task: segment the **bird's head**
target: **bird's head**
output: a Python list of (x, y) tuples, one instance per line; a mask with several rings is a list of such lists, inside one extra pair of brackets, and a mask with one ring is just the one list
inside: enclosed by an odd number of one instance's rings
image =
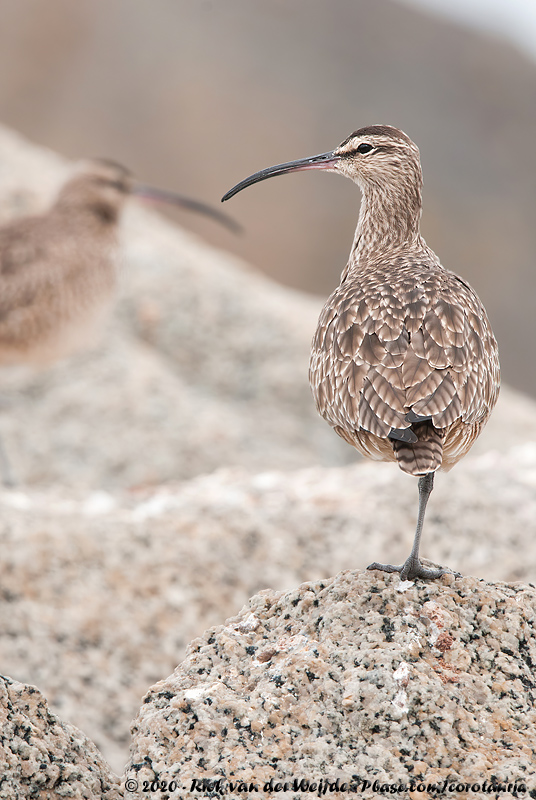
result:
[(248, 186), (271, 177), (298, 171), (318, 169), (341, 173), (355, 182), (364, 190), (369, 186), (387, 189), (395, 184), (416, 184), (420, 189), (421, 173), (419, 151), (417, 147), (407, 135), (400, 130), (390, 126), (376, 125), (358, 129), (333, 150), (316, 156), (284, 163), (259, 171), (240, 182), (224, 195), (222, 201), (227, 200)]
[(115, 224), (126, 200), (133, 190), (133, 182), (130, 172), (120, 164), (106, 159), (92, 159), (82, 163), (74, 176), (60, 190), (56, 203), (57, 208), (71, 212), (87, 211), (96, 216), (101, 222)]
[(63, 212), (72, 213), (80, 212), (89, 213), (101, 223), (113, 225), (117, 222), (125, 202), (130, 195), (135, 195), (147, 200), (165, 203), (179, 207), (189, 211), (211, 217), (236, 233), (241, 229), (232, 219), (220, 211), (202, 202), (173, 192), (148, 185), (135, 180), (128, 169), (113, 161), (105, 159), (91, 159), (83, 162), (76, 173), (61, 189), (56, 202), (56, 208)]

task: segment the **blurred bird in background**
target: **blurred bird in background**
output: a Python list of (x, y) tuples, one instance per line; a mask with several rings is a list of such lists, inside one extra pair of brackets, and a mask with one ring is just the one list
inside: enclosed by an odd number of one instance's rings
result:
[[(114, 297), (117, 283), (118, 265), (115, 249), (119, 219), (125, 203), (130, 195), (172, 204), (205, 215), (235, 231), (239, 228), (228, 216), (199, 201), (137, 182), (123, 166), (108, 160), (91, 160), (62, 187), (52, 207), (45, 213), (16, 220), (0, 227), (0, 365), (29, 363), (41, 366), (66, 356), (88, 343)], [(0, 463), (5, 483), (12, 484), (13, 480), (5, 453), (0, 452)]]

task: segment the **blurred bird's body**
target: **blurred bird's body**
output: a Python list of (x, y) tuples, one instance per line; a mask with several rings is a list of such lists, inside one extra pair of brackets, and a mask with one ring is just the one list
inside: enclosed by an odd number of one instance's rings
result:
[(323, 307), (313, 342), (310, 365), (310, 380), (318, 411), (342, 438), (370, 458), (396, 462), (404, 472), (419, 477), (419, 514), (412, 552), (403, 566), (373, 564), (368, 568), (400, 573), (403, 579), (439, 577), (445, 570), (423, 567), (418, 556), (424, 516), (436, 470), (450, 468), (469, 451), (485, 424), (497, 400), (500, 382), (497, 344), (485, 311), (475, 291), (460, 277), (444, 268), (420, 234), (422, 172), (418, 148), (404, 132), (389, 126), (371, 126), (357, 131), (331, 152), (272, 167), (248, 177), (225, 195), (224, 200), (252, 183), (289, 172), (310, 169), (324, 169), (340, 173), (358, 183), (363, 195), (359, 218), (351, 253), (339, 285)]
[[(67, 355), (90, 340), (96, 323), (102, 316), (113, 299), (117, 280), (117, 264), (115, 256), (117, 221), (128, 190), (128, 174), (120, 168), (102, 164), (72, 179), (62, 188), (55, 203), (47, 213), (14, 221), (0, 228), (0, 364), (45, 363)], [(113, 179), (118, 184), (109, 188), (99, 182)]]

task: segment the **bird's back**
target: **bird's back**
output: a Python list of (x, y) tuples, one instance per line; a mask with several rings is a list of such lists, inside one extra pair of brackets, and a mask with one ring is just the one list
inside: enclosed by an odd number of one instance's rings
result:
[(310, 379), (318, 410), (340, 435), (364, 454), (375, 459), (397, 461), (401, 469), (413, 475), (422, 475), (441, 468), (449, 469), (468, 451), (483, 427), (497, 399), (499, 387), (498, 349), (486, 313), (476, 293), (465, 281), (442, 267), (434, 254), (423, 244), (421, 251), (393, 253), (385, 262), (380, 259), (347, 274), (323, 307), (313, 342), (310, 369)]

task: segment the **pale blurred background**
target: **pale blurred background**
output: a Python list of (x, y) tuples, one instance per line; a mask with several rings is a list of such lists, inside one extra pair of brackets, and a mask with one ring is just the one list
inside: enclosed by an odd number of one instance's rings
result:
[[(424, 235), (448, 267), (465, 276), (474, 285), (488, 309), (500, 343), (504, 378), (516, 387), (536, 394), (536, 267), (536, 17), (534, 0), (406, 0), (257, 0), (114, 0), (105, 3), (92, 0), (2, 0), (0, 7), (0, 121), (70, 157), (108, 156), (127, 164), (141, 179), (217, 203), (225, 190), (258, 168), (331, 149), (356, 128), (371, 123), (391, 123), (404, 129), (420, 145), (425, 175)], [(257, 186), (230, 202), (227, 210), (243, 223), (246, 232), (239, 239), (200, 218), (183, 214), (175, 218), (213, 243), (233, 251), (282, 283), (325, 295), (333, 289), (347, 257), (360, 201), (356, 187), (333, 176), (306, 174)]]

